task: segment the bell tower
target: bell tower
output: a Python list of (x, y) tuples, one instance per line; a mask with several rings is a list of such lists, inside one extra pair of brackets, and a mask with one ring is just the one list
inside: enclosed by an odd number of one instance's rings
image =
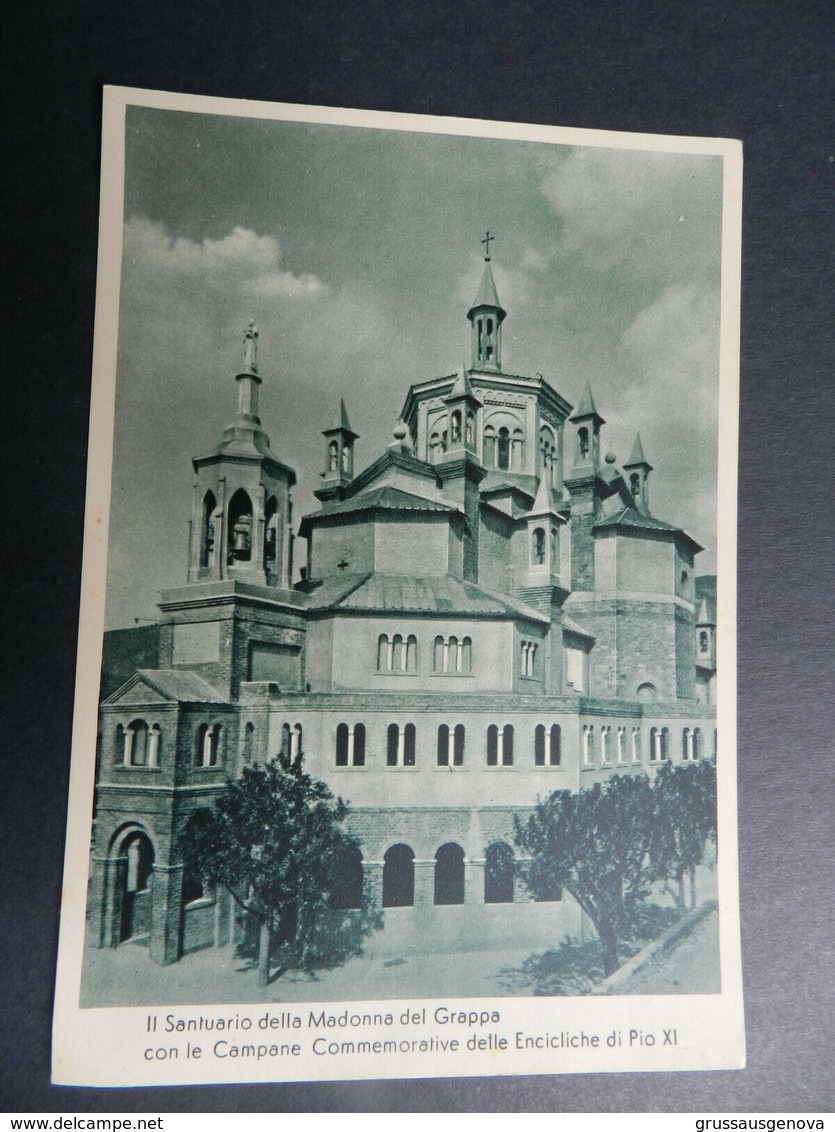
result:
[(478, 291), (467, 316), (471, 324), (471, 370), (499, 373), (501, 369), (501, 325), (507, 315), (499, 301), (490, 264), (489, 245), (494, 238), (488, 231), (483, 242), (486, 246), (485, 263)]
[(351, 428), (344, 403), (344, 399), (340, 398), (339, 405), (329, 428), (325, 429), (322, 434), (326, 439), (325, 466), (321, 474), (323, 485), (315, 491), (316, 497), (323, 502), (342, 499), (344, 495), (344, 490), (354, 477), (354, 443), (359, 436)]
[(644, 515), (649, 515), (648, 492), (648, 477), (652, 469), (644, 454), (639, 432), (635, 439), (629, 459), (623, 465), (624, 470), (627, 474), (627, 482), (637, 510)]
[(289, 588), (292, 574), (291, 489), (296, 483), (295, 472), (275, 458), (258, 414), (258, 394), (261, 383), (257, 361), (258, 329), (251, 321), (245, 330), (242, 368), (235, 378), (238, 388), (238, 410), (223, 432), (219, 445), (210, 455), (194, 459), (195, 480), (190, 537), (188, 582), (238, 579), (256, 584)]

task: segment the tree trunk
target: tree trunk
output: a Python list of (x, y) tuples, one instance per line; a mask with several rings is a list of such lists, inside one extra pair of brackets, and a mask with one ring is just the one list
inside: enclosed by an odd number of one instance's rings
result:
[(272, 935), (270, 923), (267, 919), (260, 922), (259, 933), (258, 964), (258, 986), (263, 987), (269, 986), (270, 968), (270, 955)]
[(690, 886), (690, 908), (691, 910), (695, 909), (697, 896), (696, 893), (696, 866), (691, 865), (689, 870)]
[(598, 932), (603, 951), (603, 959), (604, 975), (608, 976), (614, 973), (619, 966), (618, 955), (617, 936), (609, 923), (598, 925)]

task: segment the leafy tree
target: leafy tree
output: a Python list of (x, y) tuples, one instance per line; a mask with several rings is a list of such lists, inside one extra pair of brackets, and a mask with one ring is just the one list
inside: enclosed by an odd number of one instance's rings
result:
[(186, 868), (207, 881), (225, 887), (238, 905), (259, 924), (258, 957), (258, 982), (265, 987), (270, 980), (270, 954), (279, 951), (281, 971), (292, 967), (307, 970), (320, 965), (331, 965), (359, 952), (361, 939), (374, 925), (371, 917), (363, 913), (352, 917), (333, 912), (335, 879), (347, 853), (358, 851), (358, 842), (341, 828), (348, 811), (344, 801), (334, 797), (326, 784), (303, 773), (301, 756), (293, 760), (283, 752), (264, 766), (245, 767), (240, 778), (227, 784), (226, 789), (202, 821), (189, 823), (180, 844)]
[(558, 888), (566, 888), (590, 918), (602, 944), (604, 973), (609, 975), (619, 967), (618, 942), (628, 937), (637, 904), (646, 894), (646, 862), (652, 838), (655, 808), (652, 788), (647, 777), (618, 775), (577, 793), (566, 790), (555, 791), (547, 800), (539, 801), (526, 823), (516, 819), (516, 842), (531, 858), (525, 881), (535, 897), (546, 898)]
[(695, 870), (704, 858), (706, 842), (716, 833), (716, 784), (715, 765), (706, 759), (675, 766), (667, 762), (658, 770), (653, 787), (656, 809), (652, 841), (650, 847), (649, 875), (651, 879), (670, 879), (676, 883), (676, 901), (682, 911), (689, 905), (685, 897), (685, 878), (689, 879), (690, 894), (689, 907), (694, 908), (696, 903)]

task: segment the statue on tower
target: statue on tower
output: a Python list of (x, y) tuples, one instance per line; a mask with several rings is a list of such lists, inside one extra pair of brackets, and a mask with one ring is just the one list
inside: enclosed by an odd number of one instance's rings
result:
[(243, 372), (257, 375), (257, 352), (258, 330), (254, 321), (250, 319), (245, 333), (244, 342), (244, 359)]

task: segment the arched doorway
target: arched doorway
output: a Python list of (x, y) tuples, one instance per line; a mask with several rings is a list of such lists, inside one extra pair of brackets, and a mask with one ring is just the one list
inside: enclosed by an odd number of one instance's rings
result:
[(123, 842), (120, 856), (125, 862), (119, 941), (147, 942), (150, 934), (151, 921), (152, 879), (154, 859), (154, 851), (150, 840), (144, 832), (136, 831), (129, 834)]
[(434, 888), (434, 905), (455, 905), (464, 903), (464, 887), (465, 883), (464, 862), (464, 851), (457, 843), (446, 843), (439, 848), (435, 855)]
[(406, 844), (397, 844), (388, 849), (384, 857), (383, 880), (383, 907), (400, 907), (414, 905), (414, 853)]

